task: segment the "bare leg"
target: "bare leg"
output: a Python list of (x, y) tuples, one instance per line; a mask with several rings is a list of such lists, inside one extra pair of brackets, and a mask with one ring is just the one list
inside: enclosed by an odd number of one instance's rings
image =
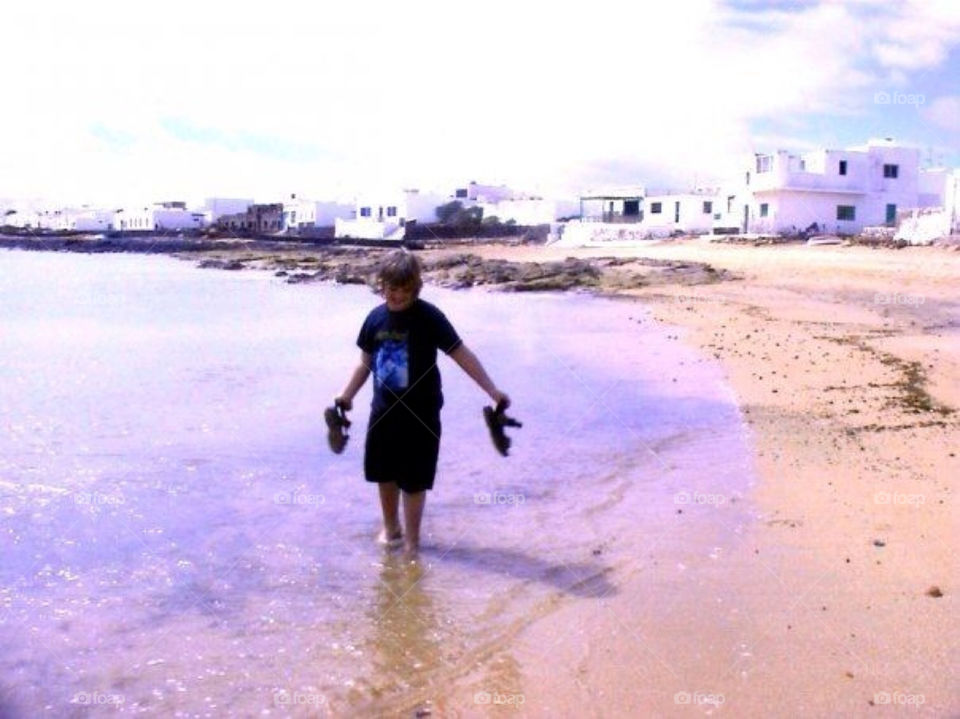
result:
[(383, 544), (399, 539), (402, 535), (398, 514), (400, 490), (395, 482), (378, 484), (384, 527), (379, 539)]
[(426, 498), (426, 491), (412, 493), (403, 492), (403, 505), (405, 536), (405, 549), (408, 554), (414, 554), (419, 550), (420, 536), (420, 529)]

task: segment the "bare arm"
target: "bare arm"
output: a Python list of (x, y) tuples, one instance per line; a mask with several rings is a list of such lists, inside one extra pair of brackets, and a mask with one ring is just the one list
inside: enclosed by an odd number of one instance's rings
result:
[(462, 369), (470, 377), (488, 394), (495, 403), (505, 402), (505, 407), (510, 405), (509, 397), (499, 390), (488, 375), (480, 361), (476, 356), (465, 344), (461, 345), (449, 355)]
[(346, 410), (351, 410), (354, 397), (366, 381), (371, 372), (370, 367), (372, 360), (372, 356), (365, 352), (361, 352), (361, 360), (354, 370), (352, 375), (343, 391), (337, 399), (343, 404)]

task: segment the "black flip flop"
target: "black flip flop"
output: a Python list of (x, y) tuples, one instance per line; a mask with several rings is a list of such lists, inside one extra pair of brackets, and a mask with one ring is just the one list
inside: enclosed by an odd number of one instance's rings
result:
[(508, 452), (511, 445), (511, 438), (507, 436), (504, 431), (504, 427), (522, 427), (522, 423), (511, 417), (504, 414), (506, 408), (505, 403), (501, 401), (497, 404), (496, 409), (486, 405), (483, 409), (484, 417), (494, 446), (502, 456), (508, 456)]
[(343, 406), (339, 401), (335, 401), (334, 406), (326, 408), (324, 412), (324, 417), (328, 430), (327, 438), (330, 449), (336, 454), (342, 453), (350, 436), (344, 431), (352, 425), (346, 417), (346, 412)]

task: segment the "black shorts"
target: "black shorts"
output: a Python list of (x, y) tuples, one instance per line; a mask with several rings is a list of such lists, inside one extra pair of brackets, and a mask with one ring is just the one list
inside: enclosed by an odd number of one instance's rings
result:
[(366, 480), (374, 483), (396, 482), (400, 489), (409, 494), (432, 489), (435, 477), (440, 444), (441, 428), (439, 410), (415, 413), (403, 405), (398, 405), (381, 413), (371, 413), (366, 436), (364, 467)]

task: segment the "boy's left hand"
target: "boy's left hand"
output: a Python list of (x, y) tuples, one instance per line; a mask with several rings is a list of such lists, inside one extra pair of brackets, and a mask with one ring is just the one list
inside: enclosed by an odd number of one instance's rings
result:
[(501, 407), (505, 409), (509, 407), (511, 403), (509, 396), (499, 390), (496, 390), (490, 395), (494, 402), (496, 407)]

